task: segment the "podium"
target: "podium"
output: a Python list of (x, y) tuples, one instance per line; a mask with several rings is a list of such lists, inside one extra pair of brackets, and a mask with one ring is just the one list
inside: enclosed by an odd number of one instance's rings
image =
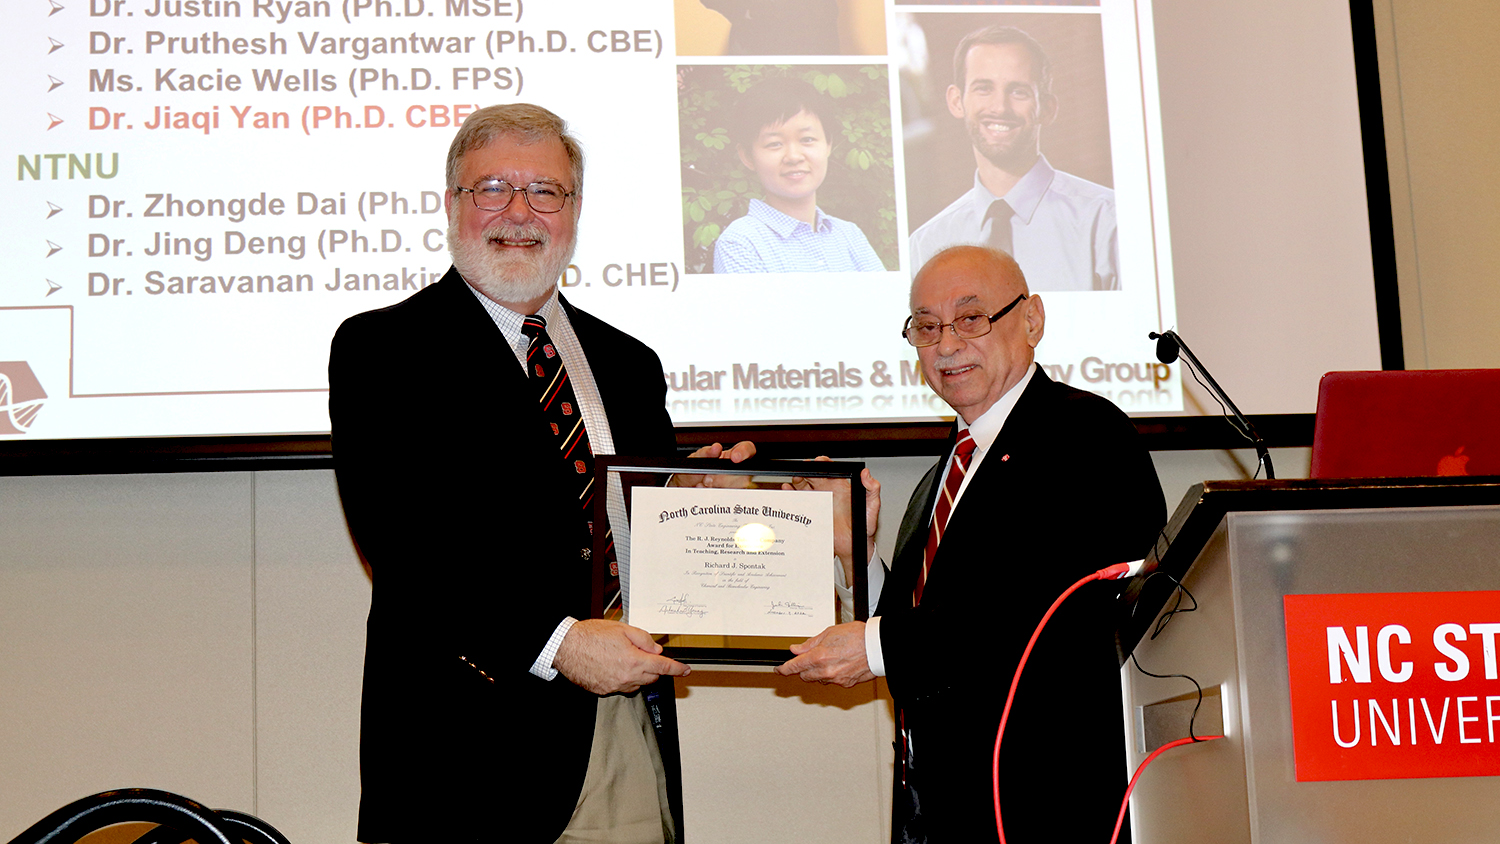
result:
[[(1191, 675), (1206, 691), (1193, 733), (1226, 738), (1168, 750), (1144, 772), (1131, 804), (1136, 844), (1344, 842), (1476, 842), (1500, 840), (1500, 776), (1436, 776), (1400, 766), (1401, 753), (1493, 766), (1500, 774), (1500, 680), (1485, 678), (1484, 661), (1493, 673), (1495, 628), (1466, 617), (1434, 633), (1400, 620), (1438, 593), (1464, 592), (1486, 602), (1485, 590), (1500, 590), (1500, 477), (1206, 482), (1190, 489), (1157, 542), (1158, 573), (1139, 587), (1119, 628), (1121, 654), (1132, 653), (1147, 672)], [(1318, 627), (1312, 675), (1338, 699), (1297, 709), (1295, 727), (1287, 626), (1286, 596), (1359, 596), (1351, 600), (1390, 604), (1357, 624)], [(1188, 734), (1188, 718), (1198, 697), (1187, 680), (1145, 676), (1126, 660), (1122, 672), (1131, 770), (1154, 748)], [(1338, 772), (1333, 779), (1309, 779), (1313, 758), (1302, 743), (1308, 717), (1330, 718), (1339, 743), (1330, 745)], [(1473, 659), (1463, 684), (1422, 680), (1435, 670), (1451, 675), (1459, 662), (1418, 658), (1444, 636), (1449, 652), (1462, 647)], [(1362, 760), (1379, 753), (1396, 755), (1398, 776), (1370, 776)], [(1196, 600), (1196, 611), (1172, 613), (1174, 586), (1177, 577)], [(1402, 675), (1430, 691), (1398, 694)], [(1307, 652), (1300, 634), (1294, 638), (1293, 655)]]

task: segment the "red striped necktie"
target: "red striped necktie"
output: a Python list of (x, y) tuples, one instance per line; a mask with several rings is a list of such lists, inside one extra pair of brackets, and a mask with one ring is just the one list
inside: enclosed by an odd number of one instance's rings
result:
[[(538, 391), (539, 408), (547, 427), (547, 436), (556, 449), (565, 472), (574, 480), (581, 515), (588, 523), (589, 535), (593, 534), (594, 457), (579, 403), (560, 355), (547, 332), (544, 318), (532, 314), (524, 318), (522, 331), (530, 340), (526, 361), (530, 382)], [(605, 616), (617, 615), (619, 593), (618, 564), (615, 558), (612, 536), (606, 527), (606, 552), (611, 577), (605, 591)], [(591, 558), (592, 549), (587, 548), (582, 551), (585, 559)]]
[(967, 473), (976, 445), (965, 428), (960, 434), (954, 450), (954, 457), (944, 482), (935, 510), (924, 551), (923, 561), (913, 594), (913, 607), (918, 605), (936, 553), (960, 488)]

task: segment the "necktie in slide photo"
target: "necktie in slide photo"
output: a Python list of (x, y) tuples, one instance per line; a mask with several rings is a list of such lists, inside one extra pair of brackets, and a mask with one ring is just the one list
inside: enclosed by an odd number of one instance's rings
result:
[[(573, 480), (580, 511), (587, 522), (591, 537), (593, 532), (594, 457), (580, 407), (562, 359), (547, 332), (545, 320), (540, 315), (525, 316), (522, 331), (530, 340), (526, 361), (530, 382), (536, 389), (540, 409), (564, 472)], [(619, 573), (611, 536), (606, 525), (605, 552), (610, 574), (605, 590), (604, 615), (613, 618), (619, 615)], [(584, 558), (591, 558), (591, 549), (584, 549)]]
[(939, 496), (924, 551), (923, 562), (913, 594), (913, 606), (917, 606), (920, 602), (925, 583), (929, 576), (930, 568), (953, 508), (954, 502), (968, 470), (976, 445), (966, 429), (960, 435), (955, 447), (953, 460)]
[(990, 219), (991, 231), (988, 245), (1014, 257), (1012, 225), (1013, 209), (1004, 199), (997, 199), (991, 205), (986, 215)]

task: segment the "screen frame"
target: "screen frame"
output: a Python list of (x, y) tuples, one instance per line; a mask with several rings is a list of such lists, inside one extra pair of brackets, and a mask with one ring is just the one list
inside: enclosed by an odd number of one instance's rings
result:
[[(77, 440), (26, 440), (0, 443), (0, 477), (333, 469), (335, 454), (330, 434), (209, 437), (111, 438)], [(823, 455), (839, 459), (943, 455), (953, 428), (952, 422), (812, 425), (677, 427), (678, 452), (685, 457), (696, 448), (714, 443), (755, 442), (760, 456), (773, 459), (802, 459)], [(1248, 443), (1224, 416), (1157, 416), (1132, 419), (1148, 451), (1212, 450), (1249, 447)], [(1265, 414), (1247, 416), (1270, 448), (1307, 447), (1313, 442), (1314, 414)], [(431, 451), (433, 460), (451, 459), (445, 446), (416, 442), (408, 447)]]
[[(312, 434), (28, 440), (23, 437), (0, 442), (0, 476), (275, 470), (332, 468), (333, 451), (331, 434)], [(1349, 0), (1356, 92), (1361, 129), (1379, 349), (1383, 370), (1405, 369), (1390, 187), (1373, 5), (1361, 0)], [(824, 454), (836, 457), (879, 457), (941, 454), (953, 426), (949, 421), (895, 421), (891, 422), (759, 425), (677, 426), (676, 431), (681, 453), (713, 442), (756, 441), (762, 456), (792, 459)], [(1213, 416), (1165, 415), (1131, 417), (1149, 449), (1156, 451), (1241, 448), (1248, 444), (1224, 418)], [(1308, 447), (1312, 442), (1314, 413), (1248, 415), (1270, 447)], [(441, 460), (442, 446), (415, 442), (410, 448), (431, 448)]]

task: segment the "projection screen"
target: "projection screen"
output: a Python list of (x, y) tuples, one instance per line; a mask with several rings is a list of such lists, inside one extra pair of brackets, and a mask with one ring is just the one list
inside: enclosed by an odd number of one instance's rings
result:
[[(920, 379), (915, 353), (900, 336), (911, 274), (932, 250), (954, 242), (996, 242), (993, 221), (964, 219), (981, 187), (986, 141), (1036, 130), (1044, 168), (1027, 176), (1073, 204), (1065, 215), (1019, 204), (1011, 247), (1046, 306), (1047, 330), (1037, 358), (1052, 377), (1105, 394), (1137, 416), (1218, 412), (1176, 367), (1156, 364), (1146, 332), (1177, 327), (1250, 413), (1309, 412), (1322, 370), (1380, 367), (1348, 9), (1336, 1), (1205, 4), (1184, 0), (948, 5), (862, 0), (793, 3), (753, 0), (26, 0), (0, 38), (11, 121), (0, 133), (13, 169), (0, 208), (7, 268), (0, 276), (0, 440), (326, 433), (327, 343), (345, 316), (395, 303), (440, 278), (448, 267), (443, 166), (448, 144), (462, 118), (486, 104), (535, 101), (567, 118), (588, 154), (576, 256), (560, 282), (568, 299), (644, 340), (663, 357), (671, 415), (679, 427), (934, 420), (953, 414)], [(758, 87), (789, 79), (816, 90), (827, 154), (795, 178), (815, 189), (819, 223), (851, 239), (852, 268), (745, 250), (736, 234), (782, 190), (742, 139), (741, 106)], [(1046, 52), (1051, 89), (1031, 116), (970, 104), (954, 74), (954, 49), (965, 35), (996, 26), (1021, 30)], [(419, 384), (391, 383), (392, 420), (414, 432), (444, 401)]]

